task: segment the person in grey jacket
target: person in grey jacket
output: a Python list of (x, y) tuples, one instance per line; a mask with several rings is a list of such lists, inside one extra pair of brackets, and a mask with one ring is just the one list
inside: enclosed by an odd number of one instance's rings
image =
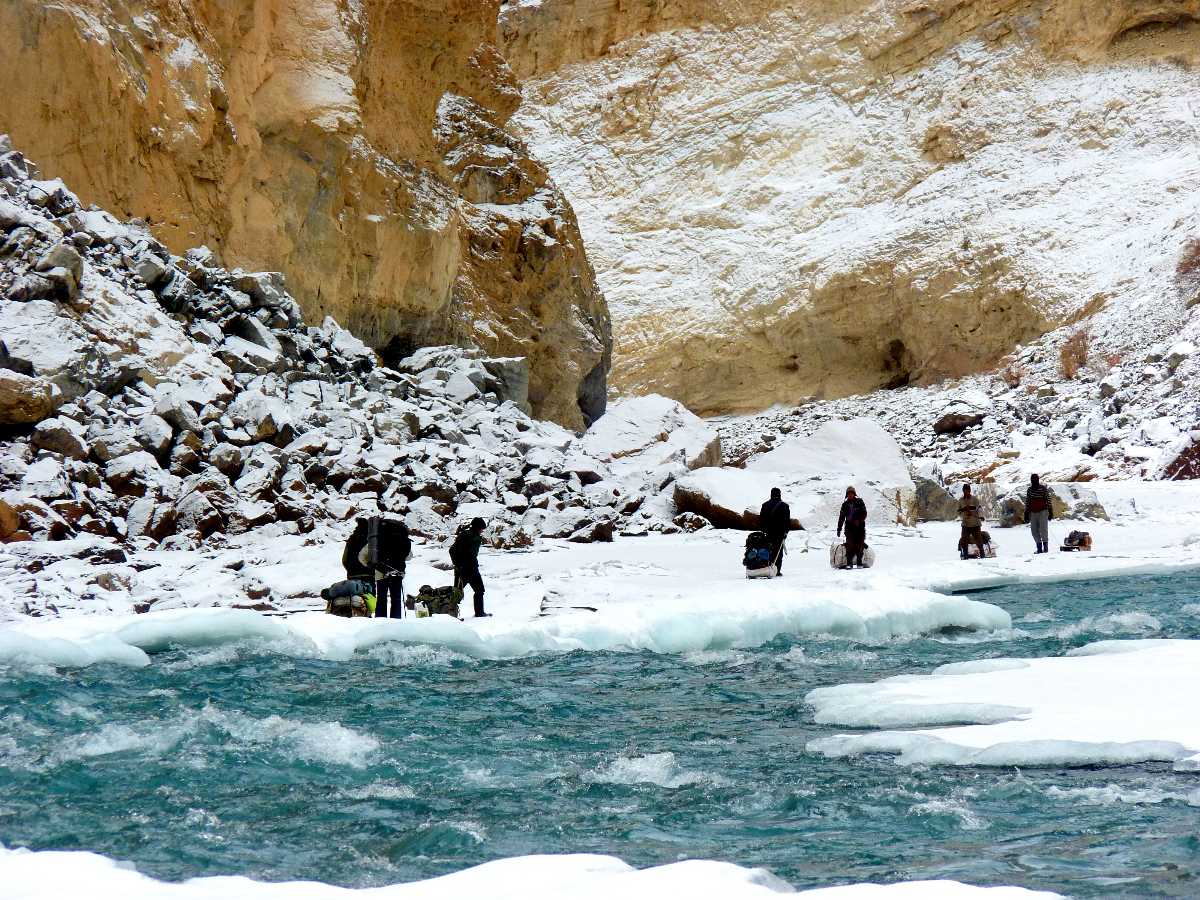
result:
[(1029, 525), (1036, 544), (1036, 554), (1048, 553), (1048, 524), (1053, 515), (1050, 490), (1040, 482), (1039, 475), (1033, 473), (1030, 477), (1030, 486), (1027, 491), (1025, 501), (1025, 520)]

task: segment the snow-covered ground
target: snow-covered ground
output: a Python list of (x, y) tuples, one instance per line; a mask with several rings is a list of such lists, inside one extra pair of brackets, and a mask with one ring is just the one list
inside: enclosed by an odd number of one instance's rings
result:
[[(194, 879), (178, 884), (157, 881), (96, 854), (73, 852), (32, 852), (0, 848), (0, 874), (7, 900), (49, 900), (84, 893), (93, 900), (442, 900), (446, 898), (488, 897), (492, 900), (556, 900), (566, 897), (582, 900), (608, 898), (617, 895), (633, 900), (641, 898), (685, 897), (718, 900), (755, 900), (792, 892), (789, 885), (762, 869), (747, 869), (726, 863), (692, 860), (638, 871), (615, 857), (591, 855), (533, 856), (499, 860), (434, 879), (379, 888), (353, 890), (312, 882), (264, 883), (241, 877), (217, 877)], [(1017, 900), (1058, 897), (1054, 894), (1009, 887), (980, 888), (949, 881), (926, 881), (883, 885), (866, 884), (799, 892), (800, 896), (838, 900), (869, 900), (874, 897), (940, 900), (975, 898), (982, 900)]]
[[(602, 648), (675, 652), (761, 644), (778, 634), (832, 634), (876, 640), (955, 627), (989, 630), (1010, 628), (1012, 620), (1002, 609), (955, 593), (1006, 584), (1160, 572), (1200, 567), (1200, 491), (1196, 483), (1126, 483), (1093, 485), (1111, 512), (1112, 522), (1052, 522), (1052, 543), (1057, 545), (1069, 530), (1083, 527), (1093, 535), (1095, 551), (1036, 556), (1026, 528), (990, 528), (998, 558), (965, 562), (957, 559), (955, 523), (869, 527), (868, 540), (879, 558), (874, 570), (836, 571), (827, 563), (832, 527), (792, 533), (782, 579), (747, 582), (740, 564), (744, 532), (708, 529), (692, 534), (658, 535), (587, 544), (544, 539), (528, 550), (483, 553), (482, 569), (487, 588), (488, 620), (346, 620), (323, 615), (318, 590), (341, 577), (341, 542), (333, 531), (322, 536), (253, 533), (259, 543), (208, 552), (148, 550), (119, 566), (155, 565), (141, 574), (138, 591), (160, 595), (153, 613), (132, 614), (128, 595), (115, 592), (111, 609), (101, 597), (51, 618), (15, 617), (0, 634), (0, 657), (82, 665), (102, 658), (145, 665), (145, 653), (173, 643), (216, 644), (253, 638), (287, 642), (296, 652), (342, 658), (359, 649), (390, 640), (441, 645), (484, 659)], [(11, 545), (0, 579), (35, 577), (43, 591), (94, 575), (98, 565), (74, 541)], [(451, 582), (445, 551), (435, 542), (419, 543), (405, 582), (408, 589)], [(285, 616), (229, 607), (235, 584), (248, 580), (268, 586), (289, 613)], [(30, 559), (43, 568), (30, 576)]]

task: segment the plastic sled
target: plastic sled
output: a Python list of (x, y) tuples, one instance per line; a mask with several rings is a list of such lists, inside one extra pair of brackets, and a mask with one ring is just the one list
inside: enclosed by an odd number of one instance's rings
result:
[[(845, 542), (838, 543), (836, 542), (830, 545), (830, 564), (833, 569), (846, 569), (848, 557)], [(868, 545), (864, 549), (862, 560), (863, 568), (870, 568), (874, 566), (876, 558), (873, 548)]]

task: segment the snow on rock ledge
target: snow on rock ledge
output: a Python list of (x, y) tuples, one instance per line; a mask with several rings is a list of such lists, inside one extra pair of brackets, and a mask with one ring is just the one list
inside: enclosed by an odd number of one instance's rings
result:
[[(94, 900), (348, 900), (368, 896), (377, 900), (442, 900), (446, 898), (485, 897), (495, 900), (548, 900), (569, 897), (579, 900), (608, 900), (615, 895), (631, 900), (659, 900), (664, 897), (689, 897), (698, 900), (763, 900), (793, 891), (789, 885), (766, 870), (713, 861), (690, 860), (638, 871), (615, 857), (588, 854), (527, 856), (501, 859), (425, 881), (358, 890), (311, 882), (258, 882), (242, 876), (196, 878), (180, 883), (159, 882), (127, 865), (93, 853), (79, 852), (10, 850), (0, 847), (0, 876), (13, 900), (53, 900), (82, 893)], [(1006, 887), (978, 888), (951, 881), (927, 881), (884, 885), (857, 885), (803, 892), (799, 896), (832, 898), (915, 897), (945, 900), (956, 898), (985, 898), (989, 900), (1022, 900), (1059, 895)]]
[(1174, 763), (1177, 771), (1200, 769), (1200, 722), (1186, 711), (1194, 708), (1200, 689), (1200, 641), (1176, 640), (1097, 641), (1058, 658), (985, 660), (942, 667), (925, 676), (901, 676), (870, 684), (849, 684), (810, 691), (806, 698), (816, 709), (816, 721), (855, 727), (926, 728), (914, 731), (892, 730), (824, 738), (810, 742), (807, 749), (833, 757), (876, 752), (897, 753), (900, 765), (1043, 766), (1081, 766), (1159, 761)]

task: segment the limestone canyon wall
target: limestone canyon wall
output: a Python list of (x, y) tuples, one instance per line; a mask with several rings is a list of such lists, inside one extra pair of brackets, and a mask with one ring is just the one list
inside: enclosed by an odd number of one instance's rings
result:
[(329, 313), (387, 356), (434, 342), (473, 341), (490, 354), (528, 356), (531, 364), (530, 397), (536, 413), (576, 428), (603, 412), (611, 338), (607, 309), (582, 246), (573, 211), (539, 163), (505, 125), (521, 100), (517, 81), (495, 45), (499, 0), (65, 0), (57, 3), (12, 0), (0, 5), (0, 128), (50, 176), (60, 176), (87, 201), (146, 220), (159, 238), (176, 252), (201, 243), (214, 248), (227, 266), (284, 271), (310, 322)]
[(740, 410), (957, 376), (994, 367), (1018, 344), (1082, 320), (1116, 358), (1124, 345), (1167, 337), (1184, 312), (1174, 279), (1182, 250), (1200, 231), (1200, 0), (729, 0), (510, 0), (500, 9), (503, 50), (522, 80), (525, 102), (513, 122), (577, 208), (583, 236), (617, 325), (613, 382), (619, 391), (661, 391), (704, 413)]

